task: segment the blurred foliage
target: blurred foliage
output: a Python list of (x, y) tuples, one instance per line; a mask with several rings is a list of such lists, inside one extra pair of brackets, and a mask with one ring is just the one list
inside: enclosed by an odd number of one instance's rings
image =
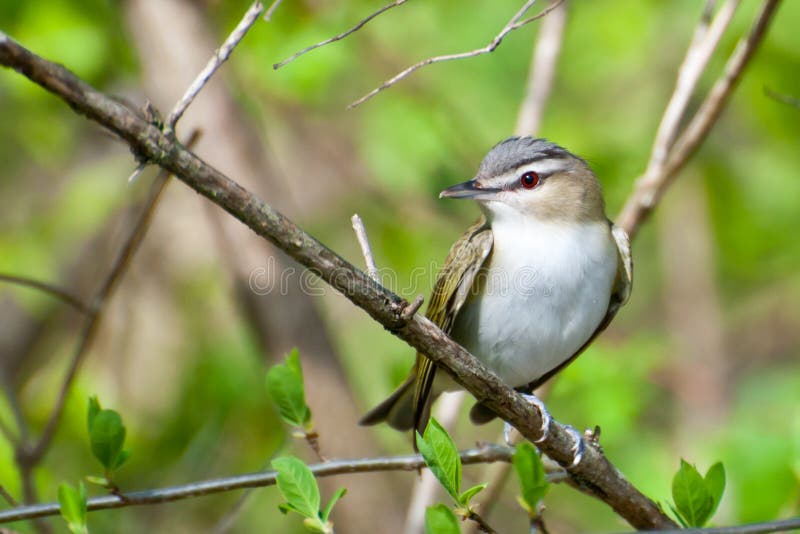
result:
[[(714, 520), (724, 525), (800, 514), (800, 268), (800, 179), (800, 111), (764, 96), (764, 88), (800, 97), (799, 2), (783, 2), (767, 37), (720, 120), (681, 178), (695, 181), (709, 211), (715, 295), (719, 300), (725, 346), (724, 401), (717, 419), (686, 430), (687, 411), (675, 385), (676, 371), (691, 373), (693, 362), (682, 357), (670, 319), (661, 235), (666, 231), (694, 232), (657, 216), (646, 224), (634, 245), (636, 276), (632, 300), (606, 334), (556, 381), (548, 403), (555, 418), (578, 427), (601, 426), (604, 451), (636, 485), (660, 503), (669, 500), (671, 478), (682, 456), (702, 465), (725, 463), (729, 487)], [(362, 262), (347, 219), (356, 210), (365, 219), (379, 265), (397, 273), (388, 285), (408, 298), (429, 291), (435, 269), (456, 237), (478, 213), (474, 206), (434, 200), (442, 187), (469, 178), (490, 146), (512, 132), (525, 85), (536, 23), (509, 35), (493, 55), (429, 66), (352, 112), (344, 107), (401, 69), (425, 57), (473, 49), (488, 43), (521, 2), (408, 3), (379, 17), (357, 33), (273, 71), (272, 64), (317, 41), (339, 33), (375, 9), (379, 1), (282, 3), (270, 23), (259, 22), (219, 75), (265, 139), (286, 139), (298, 122), (321, 127), (308, 132), (334, 136), (348, 151), (350, 190), (304, 214), (300, 223), (359, 266)], [(285, 430), (264, 391), (264, 373), (269, 364), (225, 288), (225, 262), (215, 258), (192, 264), (141, 267), (132, 279), (163, 276), (157, 308), (113, 323), (133, 339), (145, 320), (169, 320), (174, 337), (154, 347), (158, 355), (112, 353), (130, 346), (121, 341), (96, 347), (69, 396), (64, 421), (36, 481), (42, 500), (55, 500), (59, 482), (76, 480), (95, 469), (85, 437), (85, 398), (95, 393), (125, 414), (131, 459), (116, 481), (122, 489), (152, 487), (266, 468), (272, 455), (287, 448)], [(604, 184), (610, 216), (618, 212), (648, 157), (654, 133), (701, 7), (695, 0), (598, 2), (573, 0), (553, 94), (540, 133), (588, 159)], [(125, 183), (135, 164), (126, 149), (20, 75), (0, 71), (0, 271), (60, 282), (89, 239), (116, 222), (113, 215), (140, 195), (144, 185)], [(0, 3), (0, 29), (112, 95), (137, 94), (143, 83), (125, 12), (134, 0), (5, 0)], [(412, 361), (411, 350), (338, 296), (319, 299), (355, 394), (366, 409), (403, 378)], [(173, 504), (92, 514), (89, 522), (98, 532), (191, 531), (215, 524), (240, 498), (230, 494)], [(37, 430), (44, 423), (74, 340), (74, 321), (41, 347), (42, 361), (28, 363), (34, 371), (17, 384), (25, 414)], [(619, 530), (623, 524), (607, 507), (556, 484), (546, 498), (547, 520), (560, 531)], [(276, 509), (281, 497), (271, 489), (255, 491), (234, 527), (241, 533), (282, 519)], [(756, 11), (758, 2), (743, 3), (700, 85), (707, 90)], [(221, 42), (250, 3), (245, 0), (196, 2)], [(2, 285), (0, 307), (12, 301), (34, 316), (46, 313), (53, 301), (29, 290)], [(16, 496), (21, 493), (10, 445), (0, 438), (0, 483)], [(508, 520), (502, 531), (527, 528), (510, 489), (494, 514)], [(408, 452), (408, 438), (383, 428), (376, 433), (392, 452)], [(465, 423), (452, 434), (459, 445), (471, 444), (476, 433)], [(465, 484), (482, 483), (480, 467), (464, 469)], [(294, 176), (289, 166), (288, 178), (315, 188), (315, 176)], [(12, 407), (1, 398), (0, 419), (12, 423)], [(486, 439), (496, 439), (499, 426), (477, 431)], [(317, 420), (327, 417), (324, 406), (311, 406)], [(134, 383), (124, 373), (146, 366)], [(96, 273), (105, 273), (106, 262), (98, 256)], [(11, 527), (28, 533), (33, 527), (22, 522)]]

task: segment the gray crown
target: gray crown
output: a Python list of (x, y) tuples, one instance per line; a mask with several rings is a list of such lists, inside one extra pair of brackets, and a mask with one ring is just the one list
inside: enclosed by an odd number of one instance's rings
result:
[(557, 158), (573, 158), (583, 161), (573, 154), (556, 144), (540, 138), (535, 139), (529, 136), (523, 137), (512, 137), (502, 141), (493, 147), (480, 164), (478, 175), (485, 177), (499, 176), (521, 166), (539, 160)]

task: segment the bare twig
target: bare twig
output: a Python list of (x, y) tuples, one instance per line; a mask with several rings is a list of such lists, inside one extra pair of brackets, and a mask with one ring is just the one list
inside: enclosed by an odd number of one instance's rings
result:
[(140, 163), (134, 170), (131, 174), (127, 180), (129, 184), (136, 182), (139, 177), (143, 172), (147, 165), (146, 163)]
[(90, 312), (89, 307), (78, 297), (65, 290), (54, 285), (25, 277), (5, 274), (0, 274), (0, 281), (3, 281), (40, 290), (56, 298), (73, 307), (82, 313), (87, 314)]
[(0, 418), (0, 432), (10, 444), (16, 444), (19, 440), (19, 439), (11, 427)]
[(281, 4), (282, 0), (274, 0), (270, 7), (266, 11), (262, 19), (266, 22), (270, 22), (273, 15), (275, 11)]
[(538, 513), (530, 519), (530, 534), (549, 534), (549, 532), (544, 521), (542, 514)]
[(263, 4), (259, 1), (255, 1), (236, 27), (220, 48), (218, 48), (203, 70), (198, 75), (172, 110), (167, 118), (166, 125), (169, 129), (173, 129), (193, 100), (223, 63), (227, 60), (234, 49), (245, 36), (249, 30), (257, 21), (264, 9)]
[(0, 485), (0, 495), (9, 505), (16, 508), (19, 504), (10, 493), (6, 490), (4, 486)]
[(278, 69), (286, 65), (301, 56), (311, 51), (342, 39), (359, 30), (373, 19), (385, 12), (393, 8), (402, 5), (409, 0), (397, 0), (384, 6), (363, 19), (353, 27), (346, 31), (335, 36), (305, 48), (299, 51), (282, 61), (273, 65), (273, 69)]
[(369, 240), (364, 223), (358, 214), (354, 214), (351, 218), (351, 222), (362, 252), (367, 270), (367, 272), (372, 280), (380, 284), (378, 271)]
[(405, 320), (410, 320), (413, 315), (419, 310), (422, 305), (424, 301), (424, 296), (420, 294), (416, 297), (414, 301), (409, 304), (401, 313), (401, 318)]
[(560, 5), (547, 17), (542, 22), (532, 57), (528, 77), (526, 94), (523, 100), (518, 116), (515, 130), (518, 135), (537, 135), (540, 129), (542, 117), (551, 91), (555, 74), (555, 70), (562, 44), (567, 14), (567, 5), (566, 1)]
[[(638, 180), (635, 191), (631, 194), (617, 220), (617, 224), (633, 237), (641, 224), (653, 209), (676, 175), (701, 144), (724, 108), (731, 93), (764, 36), (780, 0), (765, 0), (748, 35), (740, 41), (727, 63), (723, 73), (714, 85), (698, 110), (683, 132), (677, 139), (668, 154), (659, 156), (664, 162), (659, 172), (644, 176)], [(703, 39), (709, 39), (713, 32), (710, 28), (708, 36)]]
[[(89, 511), (140, 505), (157, 504), (223, 492), (275, 485), (276, 471), (264, 471), (257, 473), (214, 479), (176, 486), (141, 491), (127, 492), (124, 500), (118, 496), (108, 495), (89, 499), (87, 505)], [(420, 454), (402, 456), (362, 459), (329, 461), (309, 466), (316, 477), (323, 477), (343, 474), (392, 471), (413, 471), (427, 467)], [(512, 448), (496, 445), (485, 445), (478, 448), (463, 451), (459, 454), (464, 465), (495, 462), (510, 462), (514, 452)], [(55, 503), (19, 507), (9, 510), (0, 511), (0, 523), (4, 523), (54, 515), (59, 514), (59, 506)]]
[[(133, 256), (144, 238), (159, 200), (170, 178), (170, 172), (162, 169), (152, 184), (145, 206), (114, 262), (108, 274), (93, 299), (90, 312), (81, 332), (78, 344), (74, 352), (67, 372), (62, 382), (57, 399), (40, 438), (32, 447), (20, 450), (17, 456), (20, 462), (28, 466), (36, 465), (47, 450), (56, 430), (62, 414), (67, 396), (81, 363), (93, 342), (103, 315), (108, 300), (127, 269)], [(187, 146), (193, 145), (199, 137), (199, 133), (195, 130), (190, 136)]]
[(796, 108), (800, 108), (800, 98), (792, 97), (792, 96), (779, 93), (767, 87), (764, 87), (764, 93), (769, 97), (781, 103), (786, 104), (792, 106)]
[(800, 517), (787, 519), (728, 527), (700, 528), (691, 528), (676, 530), (668, 530), (652, 531), (656, 534), (758, 534), (776, 532), (789, 532), (800, 528)]
[(580, 463), (573, 467), (573, 440), (570, 429), (551, 419), (548, 434), (542, 435), (542, 415), (521, 395), (509, 387), (466, 350), (453, 341), (428, 319), (417, 313), (407, 322), (399, 316), (406, 304), (404, 300), (375, 282), (280, 213), (175, 141), (172, 136), (91, 87), (62, 66), (42, 59), (0, 32), (0, 65), (8, 66), (60, 97), (76, 111), (99, 123), (125, 140), (136, 154), (172, 172), (188, 185), (223, 208), (258, 234), (283, 250), (361, 308), (393, 334), (424, 354), (487, 407), (518, 429), (525, 438), (539, 442), (540, 450), (562, 466), (567, 466), (571, 478), (582, 491), (605, 502), (618, 514), (636, 528), (675, 528), (675, 523), (654, 503), (629, 482), (598, 449), (589, 444)]
[(325, 462), (330, 460), (322, 454), (319, 441), (319, 433), (314, 430), (309, 431), (304, 431), (302, 436), (320, 461)]
[(507, 34), (546, 15), (561, 4), (565, 0), (558, 0), (535, 16), (520, 21), (525, 14), (537, 0), (527, 0), (520, 10), (515, 14), (490, 43), (483, 47), (467, 52), (431, 57), (421, 61), (405, 69), (373, 90), (349, 105), (348, 110), (356, 107), (365, 102), (377, 94), (405, 78), (415, 71), (430, 64), (469, 58), (493, 52), (501, 43)]
[(658, 129), (644, 181), (650, 180), (661, 172), (677, 135), (679, 125), (698, 82), (721, 38), (739, 5), (740, 0), (729, 0), (722, 7), (709, 26), (707, 9), (697, 27), (683, 62), (679, 69), (675, 89), (664, 113)]
[(496, 531), (487, 523), (483, 517), (476, 512), (472, 511), (467, 518), (472, 521), (477, 525), (479, 530), (487, 534), (496, 534)]

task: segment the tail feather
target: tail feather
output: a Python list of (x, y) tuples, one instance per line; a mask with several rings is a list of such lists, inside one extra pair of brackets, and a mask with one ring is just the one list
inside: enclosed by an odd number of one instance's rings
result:
[(386, 422), (393, 428), (400, 431), (405, 431), (411, 429), (414, 424), (414, 408), (415, 374), (412, 373), (391, 395), (378, 405), (363, 416), (359, 421), (359, 425), (366, 426), (370, 426), (378, 424), (382, 422)]

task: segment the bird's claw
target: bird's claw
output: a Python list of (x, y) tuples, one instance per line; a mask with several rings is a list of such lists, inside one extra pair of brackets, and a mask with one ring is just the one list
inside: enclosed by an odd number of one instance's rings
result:
[[(522, 396), (539, 411), (542, 422), (540, 429), (541, 436), (532, 442), (536, 444), (543, 442), (547, 437), (549, 433), (549, 429), (552, 419), (544, 404), (539, 398), (532, 394), (528, 394), (522, 393)], [(514, 444), (511, 438), (511, 430), (514, 428), (506, 422), (504, 425), (503, 437), (506, 444), (512, 447)]]
[(565, 430), (570, 434), (574, 441), (573, 445), (571, 448), (573, 455), (573, 460), (568, 469), (576, 468), (580, 463), (583, 457), (585, 450), (585, 442), (581, 433), (577, 431), (574, 427), (567, 425)]
[(522, 394), (524, 398), (538, 410), (542, 421), (540, 429), (541, 435), (539, 439), (533, 441), (533, 443), (541, 443), (546, 439), (549, 433), (549, 429), (552, 419), (547, 409), (544, 404), (539, 398), (532, 394)]
[[(543, 442), (549, 434), (549, 430), (552, 419), (544, 404), (539, 398), (532, 394), (522, 394), (527, 401), (536, 407), (540, 414), (542, 421), (540, 429), (541, 435), (538, 439), (532, 442), (536, 444)], [(581, 433), (573, 427), (567, 424), (566, 429), (572, 438), (574, 442), (571, 448), (573, 455), (573, 460), (568, 469), (571, 469), (579, 465), (585, 453), (586, 444)], [(506, 422), (504, 425), (504, 439), (507, 445), (513, 446), (510, 433), (513, 427)]]

